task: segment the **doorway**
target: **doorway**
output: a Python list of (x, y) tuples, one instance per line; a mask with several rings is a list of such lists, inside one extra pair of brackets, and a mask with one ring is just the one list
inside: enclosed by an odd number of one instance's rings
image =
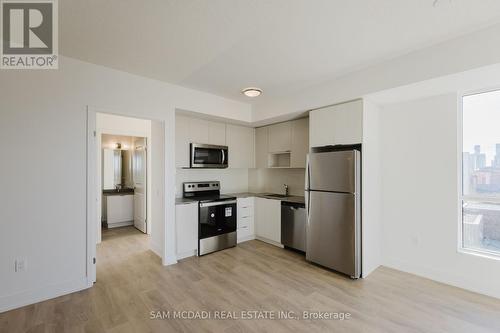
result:
[[(124, 244), (128, 244), (131, 234), (141, 237), (137, 244), (162, 258), (163, 263), (165, 211), (165, 123), (161, 121), (124, 116), (93, 110), (89, 106), (88, 115), (88, 142), (87, 156), (89, 172), (87, 182), (88, 194), (87, 237), (88, 241), (87, 260), (87, 274), (90, 287), (96, 280), (96, 264), (99, 260), (97, 248), (103, 248), (101, 242), (112, 239), (116, 242), (121, 237), (130, 237)], [(107, 251), (106, 256), (120, 254)], [(100, 250), (102, 262), (107, 261)], [(109, 244), (105, 248), (115, 248)]]
[[(133, 226), (143, 233), (148, 233), (148, 216), (147, 212), (148, 188), (147, 180), (148, 176), (147, 137), (139, 137), (107, 134), (103, 132), (101, 136), (101, 188), (102, 192), (101, 217), (101, 229), (108, 229), (129, 226)], [(150, 132), (148, 126), (145, 127), (146, 132)]]

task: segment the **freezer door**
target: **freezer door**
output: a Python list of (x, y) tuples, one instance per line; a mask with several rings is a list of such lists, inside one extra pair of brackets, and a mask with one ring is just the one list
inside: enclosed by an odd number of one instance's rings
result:
[(306, 258), (307, 260), (348, 275), (353, 278), (359, 278), (361, 269), (360, 264), (360, 231), (359, 208), (359, 200), (357, 196), (353, 194), (309, 191), (309, 213), (307, 225)]
[(355, 193), (359, 192), (360, 153), (354, 149), (349, 151), (342, 151), (314, 153), (309, 154), (308, 176), (309, 174), (308, 185), (310, 190)]

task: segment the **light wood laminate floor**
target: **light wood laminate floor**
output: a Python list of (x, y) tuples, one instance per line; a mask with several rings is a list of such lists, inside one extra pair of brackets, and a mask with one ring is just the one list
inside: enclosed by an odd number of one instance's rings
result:
[[(500, 300), (476, 294), (387, 268), (380, 268), (366, 279), (354, 281), (306, 262), (302, 255), (257, 241), (250, 241), (233, 248), (199, 258), (188, 258), (173, 266), (162, 267), (159, 258), (149, 251), (147, 237), (131, 227), (103, 232), (103, 242), (98, 248), (98, 281), (93, 288), (0, 314), (0, 332), (254, 332), (494, 332), (500, 332)], [(262, 310), (277, 315), (277, 311), (292, 311), (300, 319), (228, 320), (149, 319), (151, 311), (206, 311), (213, 317), (217, 311), (233, 311), (240, 317), (242, 311)], [(306, 320), (301, 318), (303, 311), (349, 312), (352, 317), (348, 320)]]

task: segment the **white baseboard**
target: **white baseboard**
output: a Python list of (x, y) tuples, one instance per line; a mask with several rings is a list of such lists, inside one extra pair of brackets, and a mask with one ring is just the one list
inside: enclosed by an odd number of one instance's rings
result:
[(10, 295), (0, 297), (0, 313), (43, 301), (61, 296), (89, 288), (93, 284), (89, 284), (86, 277), (85, 278), (65, 282), (58, 284), (45, 286)]
[(176, 256), (168, 255), (167, 256), (163, 262), (163, 265), (165, 266), (174, 265), (172, 264), (177, 264), (177, 260), (178, 258)]
[(162, 258), (161, 250), (161, 246), (159, 244), (153, 243), (151, 240), (150, 244), (150, 248), (152, 251), (153, 252), (161, 258)]
[(384, 260), (383, 266), (408, 273), (412, 274), (442, 283), (481, 294), (496, 298), (500, 298), (500, 289), (496, 283), (493, 289), (489, 285), (482, 284), (474, 279), (474, 281), (463, 276), (448, 272), (448, 271), (411, 263), (402, 260), (394, 259), (390, 260)]
[(197, 256), (197, 250), (192, 250), (194, 251), (189, 251), (177, 254), (177, 258), (175, 259), (179, 260), (194, 256)]
[(244, 242), (248, 241), (253, 240), (255, 239), (255, 235), (251, 235), (243, 237), (238, 237), (237, 242), (238, 244)]
[(134, 221), (125, 221), (125, 222), (107, 223), (107, 228), (109, 229), (121, 227), (127, 226), (131, 226), (134, 225)]
[(370, 267), (363, 267), (362, 272), (362, 278), (366, 278), (367, 277), (377, 269), (381, 265), (374, 265)]
[(256, 236), (255, 239), (256, 239), (269, 244), (282, 248), (284, 248), (283, 244), (268, 239), (260, 236)]

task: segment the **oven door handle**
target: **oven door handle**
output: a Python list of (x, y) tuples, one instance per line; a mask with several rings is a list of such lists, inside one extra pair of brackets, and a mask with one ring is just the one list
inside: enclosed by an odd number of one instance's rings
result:
[(218, 206), (223, 205), (235, 204), (238, 202), (235, 200), (228, 200), (226, 201), (209, 202), (201, 203), (199, 205), (201, 208), (206, 207)]

